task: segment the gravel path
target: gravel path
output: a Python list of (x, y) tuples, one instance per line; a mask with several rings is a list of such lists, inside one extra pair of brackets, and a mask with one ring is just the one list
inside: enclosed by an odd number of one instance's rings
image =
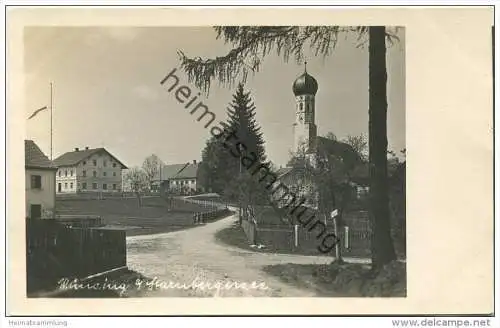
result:
[[(301, 289), (291, 284), (287, 284), (261, 270), (262, 266), (277, 264), (291, 263), (302, 264), (324, 264), (332, 261), (332, 257), (261, 253), (253, 252), (218, 243), (214, 236), (217, 231), (230, 226), (238, 220), (234, 215), (209, 224), (186, 230), (154, 235), (135, 236), (127, 238), (127, 255), (129, 268), (153, 279), (154, 285), (143, 283), (133, 296), (144, 296), (159, 297), (172, 296), (176, 297), (187, 296), (205, 297), (222, 296), (231, 296), (301, 297), (316, 296), (315, 292), (307, 289)], [(241, 284), (236, 287), (235, 282)]]

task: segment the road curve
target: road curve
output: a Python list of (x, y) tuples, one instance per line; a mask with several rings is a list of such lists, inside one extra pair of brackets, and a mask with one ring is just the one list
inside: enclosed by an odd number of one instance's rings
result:
[(238, 219), (233, 215), (218, 221), (187, 230), (161, 234), (127, 237), (127, 260), (129, 268), (155, 280), (153, 284), (137, 283), (137, 289), (132, 296), (173, 297), (189, 296), (200, 297), (223, 296), (245, 296), (286, 297), (315, 296), (316, 292), (284, 283), (277, 278), (269, 275), (261, 270), (266, 265), (290, 263), (305, 264), (323, 264), (331, 262), (332, 258), (327, 256), (311, 256), (265, 253), (257, 253), (218, 243), (215, 239), (215, 232), (230, 226)]

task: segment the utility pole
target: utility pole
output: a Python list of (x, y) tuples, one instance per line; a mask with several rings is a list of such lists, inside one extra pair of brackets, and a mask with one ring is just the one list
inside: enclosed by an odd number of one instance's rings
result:
[(50, 82), (50, 159), (52, 162), (53, 158), (53, 84), (54, 83)]
[(239, 196), (239, 220), (240, 226), (242, 223), (242, 200), (243, 196), (242, 194), (243, 192), (241, 182), (242, 169), (241, 160), (242, 156), (240, 150), (239, 163), (239, 181), (240, 179), (239, 186), (239, 191), (240, 189)]

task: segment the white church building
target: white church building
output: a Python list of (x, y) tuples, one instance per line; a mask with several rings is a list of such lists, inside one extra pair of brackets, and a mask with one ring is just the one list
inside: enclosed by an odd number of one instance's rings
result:
[[(296, 78), (292, 86), (293, 94), (295, 98), (295, 116), (293, 142), (293, 153), (303, 155), (306, 161), (315, 167), (317, 150), (323, 147), (329, 151), (341, 157), (343, 161), (348, 160), (354, 163), (358, 163), (359, 158), (350, 145), (345, 143), (318, 136), (317, 132), (315, 100), (319, 89), (318, 81), (307, 72), (307, 66), (305, 66), (303, 74)], [(292, 167), (288, 166), (278, 170), (277, 173), (279, 181), (288, 187), (291, 192), (298, 197), (305, 197), (309, 206), (317, 207), (317, 194), (315, 191), (314, 185), (307, 175), (304, 170), (296, 166)], [(359, 165), (355, 171), (355, 174), (361, 176), (367, 176), (368, 172), (362, 169), (363, 165)]]

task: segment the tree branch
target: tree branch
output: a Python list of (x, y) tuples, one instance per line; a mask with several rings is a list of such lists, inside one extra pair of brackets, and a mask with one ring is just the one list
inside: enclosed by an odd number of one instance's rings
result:
[[(254, 74), (258, 71), (263, 59), (272, 52), (283, 58), (284, 62), (288, 62), (292, 54), (297, 62), (302, 61), (304, 48), (310, 48), (316, 56), (329, 56), (336, 46), (339, 34), (343, 32), (348, 33), (354, 33), (358, 35), (357, 42), (363, 44), (368, 33), (368, 27), (312, 26), (305, 27), (293, 26), (216, 26), (214, 28), (217, 34), (216, 39), (221, 40), (226, 44), (234, 46), (226, 55), (210, 59), (203, 59), (199, 57), (190, 58), (181, 50), (177, 50), (181, 63), (181, 68), (187, 73), (189, 82), (194, 83), (196, 87), (208, 94), (213, 80), (217, 80), (220, 85), (232, 87), (241, 74), (241, 82), (245, 83), (249, 73)], [(398, 40), (395, 33), (387, 32), (388, 41)], [(250, 64), (245, 60), (251, 57)]]

